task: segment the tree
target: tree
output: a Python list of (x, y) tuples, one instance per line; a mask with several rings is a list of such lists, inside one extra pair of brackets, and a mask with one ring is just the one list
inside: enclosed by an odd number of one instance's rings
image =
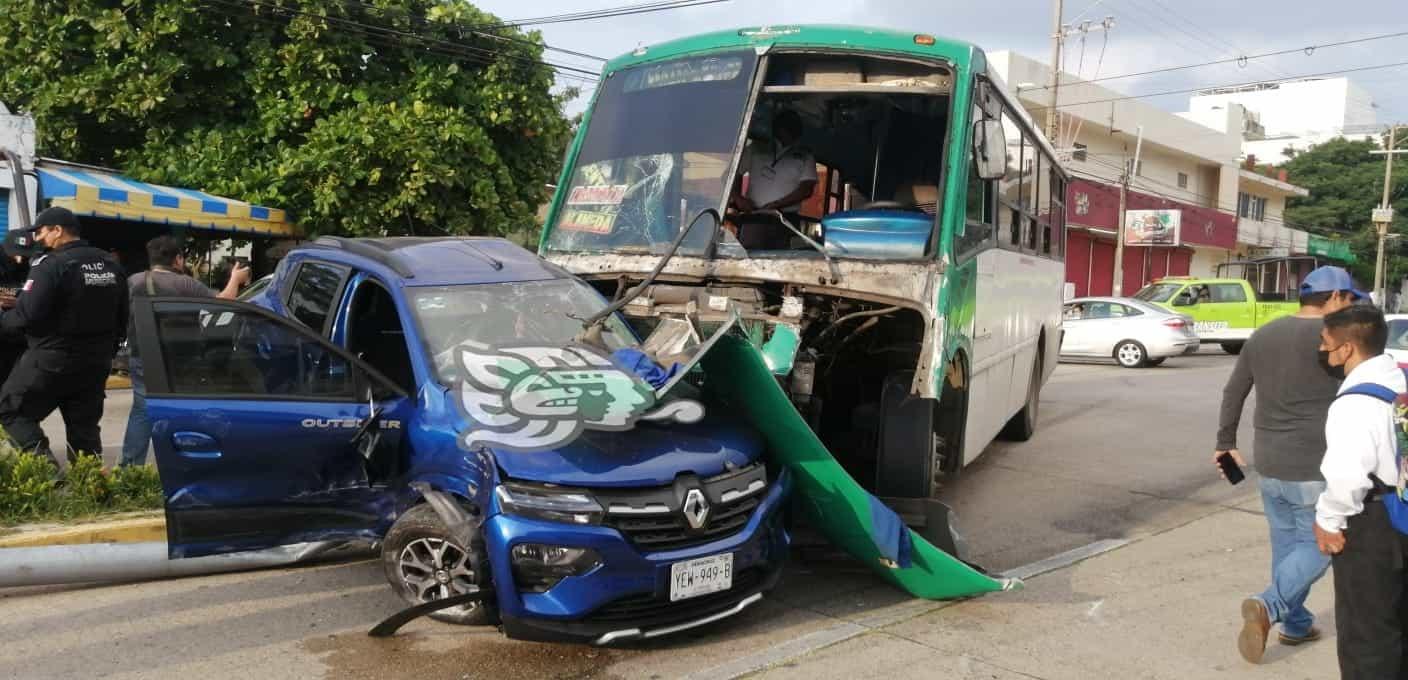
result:
[[(1292, 182), (1309, 190), (1309, 197), (1290, 199), (1285, 215), (1287, 222), (1299, 226), (1307, 226), (1318, 233), (1348, 240), (1357, 260), (1350, 269), (1361, 285), (1372, 285), (1377, 244), (1375, 227), (1370, 223), (1371, 210), (1380, 204), (1383, 186), (1384, 156), (1368, 153), (1380, 147), (1371, 140), (1350, 140), (1340, 137), (1312, 147), (1306, 151), (1295, 153), (1284, 165)], [(1398, 255), (1399, 246), (1391, 243), (1385, 250), (1389, 255), (1387, 281), (1398, 281), (1408, 274), (1408, 259)], [(1408, 172), (1395, 173), (1391, 196), (1397, 203), (1408, 197)], [(1408, 233), (1408, 218), (1403, 210), (1399, 210), (1390, 229), (1391, 233)]]
[(509, 28), (466, 29), (498, 22), (460, 0), (207, 0), (8, 0), (0, 18), (0, 100), (36, 116), (42, 154), (115, 167), (146, 181), (189, 187), (287, 209), (310, 234), (500, 234), (528, 225), (558, 167), (569, 130), (537, 37)]

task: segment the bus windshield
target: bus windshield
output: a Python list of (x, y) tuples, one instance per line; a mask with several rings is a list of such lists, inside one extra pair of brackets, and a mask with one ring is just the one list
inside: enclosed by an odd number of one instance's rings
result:
[[(738, 141), (756, 65), (757, 56), (751, 51), (704, 55), (639, 66), (615, 72), (602, 83), (553, 229), (546, 245), (554, 251), (610, 251), (661, 254), (695, 214), (705, 208), (717, 208), (723, 203), (729, 164)], [(681, 244), (681, 254), (702, 254), (712, 235), (707, 219)]]

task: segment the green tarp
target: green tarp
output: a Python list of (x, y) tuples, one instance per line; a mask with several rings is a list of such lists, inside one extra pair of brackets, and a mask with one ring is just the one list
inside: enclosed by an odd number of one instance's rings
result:
[(936, 547), (911, 530), (900, 525), (899, 530), (908, 533), (907, 567), (901, 567), (885, 553), (886, 533), (896, 527), (885, 522), (884, 513), (897, 518), (892, 512), (877, 513), (878, 499), (861, 487), (831, 454), (792, 405), (760, 353), (746, 339), (733, 334), (723, 337), (701, 357), (710, 396), (746, 417), (763, 434), (769, 445), (771, 461), (786, 466), (793, 476), (795, 506), (801, 508), (807, 521), (835, 544), (891, 582), (915, 596), (930, 599), (945, 599), (1015, 588), (1021, 584), (1014, 579), (999, 579), (985, 575)]

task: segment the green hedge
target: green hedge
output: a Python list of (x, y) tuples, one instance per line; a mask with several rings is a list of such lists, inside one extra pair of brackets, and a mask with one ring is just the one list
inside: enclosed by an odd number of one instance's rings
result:
[(51, 462), (41, 455), (9, 451), (0, 453), (0, 526), (47, 520), (70, 520), (117, 512), (157, 509), (162, 508), (162, 492), (156, 467), (144, 466), (123, 467), (108, 471), (102, 468), (100, 459), (94, 456), (79, 456), (63, 475), (58, 473)]

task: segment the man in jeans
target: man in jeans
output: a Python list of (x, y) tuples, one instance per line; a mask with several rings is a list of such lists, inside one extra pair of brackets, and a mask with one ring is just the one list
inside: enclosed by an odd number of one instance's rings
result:
[(1311, 587), (1327, 570), (1330, 560), (1318, 550), (1314, 534), (1315, 504), (1325, 486), (1318, 467), (1325, 449), (1324, 422), (1339, 385), (1319, 367), (1317, 360), (1323, 316), (1344, 308), (1360, 297), (1348, 273), (1340, 268), (1326, 266), (1311, 272), (1300, 286), (1300, 309), (1293, 315), (1274, 320), (1255, 331), (1246, 342), (1224, 391), (1214, 459), (1227, 452), (1241, 465), (1246, 465), (1237, 448), (1237, 431), (1246, 397), (1255, 386), (1254, 442), (1255, 464), (1272, 546), (1271, 583), (1263, 592), (1245, 600), (1241, 607), (1243, 627), (1238, 637), (1238, 650), (1248, 662), (1260, 663), (1272, 623), (1281, 623), (1280, 642), (1295, 646), (1321, 637), (1304, 603)]
[[(218, 294), (186, 273), (182, 244), (176, 237), (167, 235), (152, 239), (146, 246), (150, 269), (132, 276), (128, 280), (130, 297), (215, 297), (231, 300), (236, 298), (242, 285), (249, 283), (251, 271), (248, 266), (236, 263), (232, 268), (227, 286)], [(132, 405), (124, 438), (120, 466), (145, 464), (152, 428), (146, 413), (142, 363), (134, 329), (129, 326), (128, 335), (130, 346), (129, 370), (132, 384)]]

